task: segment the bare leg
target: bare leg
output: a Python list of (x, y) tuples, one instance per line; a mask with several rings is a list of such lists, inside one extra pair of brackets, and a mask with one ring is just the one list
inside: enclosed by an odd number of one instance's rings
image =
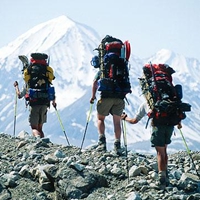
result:
[(98, 121), (97, 123), (99, 136), (104, 135), (105, 135), (105, 126), (104, 119), (105, 121), (105, 116), (97, 114), (99, 115), (97, 115)]
[(115, 139), (120, 140), (121, 138), (121, 117), (116, 115), (113, 115), (114, 130), (115, 134)]
[(45, 137), (44, 136), (42, 129), (42, 125), (31, 125), (32, 131), (33, 136), (38, 137), (39, 136), (41, 138)]
[(166, 150), (167, 149), (167, 145), (164, 147), (155, 147), (157, 152), (157, 157), (158, 167), (158, 171), (166, 171), (167, 169), (168, 158)]
[(43, 138), (44, 138), (44, 134), (42, 129), (43, 125), (44, 124), (39, 124), (38, 126), (38, 130), (40, 133), (40, 137)]

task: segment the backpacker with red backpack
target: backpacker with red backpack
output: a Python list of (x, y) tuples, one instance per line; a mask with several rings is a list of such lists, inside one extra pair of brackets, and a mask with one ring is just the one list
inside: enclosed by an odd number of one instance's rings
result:
[(104, 97), (114, 97), (123, 98), (127, 95), (125, 94), (131, 93), (131, 86), (129, 78), (129, 66), (130, 48), (130, 44), (127, 40), (123, 43), (120, 39), (115, 38), (111, 36), (107, 35), (106, 37), (102, 39), (101, 43), (97, 49), (94, 50), (98, 50), (98, 56), (95, 56), (92, 58), (91, 65), (95, 67), (95, 68), (99, 68), (101, 73), (100, 79), (98, 82), (98, 91), (102, 91), (101, 96)]
[(138, 80), (140, 80), (141, 88), (149, 106), (152, 111), (148, 113), (149, 119), (153, 117), (153, 125), (176, 125), (182, 120), (186, 118), (185, 112), (191, 111), (191, 105), (187, 103), (184, 103), (181, 101), (182, 97), (182, 86), (179, 84), (173, 86), (172, 75), (176, 71), (167, 64), (155, 64), (149, 63), (144, 65), (143, 70), (144, 76)]
[(25, 56), (19, 56), (20, 59), (23, 63), (24, 67), (22, 71), (23, 71), (23, 77), (26, 84), (27, 90), (27, 94), (26, 99), (29, 101), (30, 105), (49, 105), (50, 101), (55, 99), (55, 92), (54, 87), (50, 86), (52, 85), (52, 80), (56, 79), (55, 78), (54, 76), (53, 69), (49, 66), (48, 59), (48, 55), (43, 53), (32, 53), (31, 56), (30, 63), (28, 62), (28, 58)]

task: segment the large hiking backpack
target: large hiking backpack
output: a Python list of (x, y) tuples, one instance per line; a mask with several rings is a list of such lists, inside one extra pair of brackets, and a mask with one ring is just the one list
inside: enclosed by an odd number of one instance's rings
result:
[(92, 58), (91, 65), (95, 67), (95, 68), (99, 68), (101, 73), (100, 79), (98, 82), (98, 91), (102, 91), (102, 97), (115, 97), (124, 98), (127, 93), (131, 93), (131, 86), (129, 78), (129, 65), (128, 63), (130, 55), (130, 44), (127, 40), (124, 43), (120, 40), (111, 36), (107, 35), (106, 37), (102, 39), (101, 43), (97, 49), (95, 50), (98, 50), (98, 56), (95, 56)]
[[(23, 66), (27, 66), (23, 69), (23, 74), (25, 82), (26, 82), (28, 93), (27, 93), (29, 98), (28, 100), (30, 101), (30, 105), (36, 105), (49, 104), (49, 100), (50, 101), (55, 99), (55, 92), (54, 87), (51, 86), (52, 82), (55, 78), (53, 73), (53, 69), (49, 66), (49, 63), (47, 63), (48, 55), (43, 53), (32, 53), (31, 56), (30, 63), (29, 63)], [(22, 60), (22, 58), (19, 59)]]
[(139, 79), (140, 81), (142, 91), (144, 95), (151, 110), (148, 114), (149, 118), (153, 118), (153, 124), (155, 125), (159, 124), (160, 125), (176, 125), (182, 120), (186, 118), (185, 112), (191, 111), (191, 105), (187, 103), (183, 103), (181, 99), (183, 98), (182, 91), (182, 85), (178, 84), (174, 86), (173, 84), (172, 75), (176, 71), (167, 64), (153, 64), (149, 63), (144, 65), (143, 69), (143, 73), (144, 73), (143, 77)]

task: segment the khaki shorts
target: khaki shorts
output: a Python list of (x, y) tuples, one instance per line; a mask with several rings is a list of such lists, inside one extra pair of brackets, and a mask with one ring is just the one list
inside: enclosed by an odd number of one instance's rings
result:
[(30, 125), (36, 125), (46, 123), (47, 119), (47, 106), (45, 105), (36, 105), (34, 106), (30, 106), (30, 108), (29, 121)]
[(99, 100), (98, 99), (97, 106), (97, 111), (99, 115), (108, 116), (110, 114), (120, 116), (122, 115), (125, 105), (125, 103), (123, 99), (115, 98), (103, 98)]
[(153, 131), (151, 137), (151, 146), (154, 147), (156, 146), (163, 147), (166, 145), (171, 143), (171, 138), (174, 128), (174, 126), (160, 125), (156, 125), (158, 126), (153, 126)]

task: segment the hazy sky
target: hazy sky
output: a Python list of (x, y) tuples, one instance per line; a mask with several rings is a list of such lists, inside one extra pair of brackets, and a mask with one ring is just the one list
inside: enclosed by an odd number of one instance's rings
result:
[(108, 34), (119, 38), (123, 40), (130, 40), (133, 54), (141, 58), (149, 57), (161, 49), (165, 48), (188, 57), (193, 57), (200, 60), (200, 0), (114, 0), (101, 0), (97, 1), (93, 0), (12, 0), (0, 0), (0, 23), (1, 27), (0, 32), (0, 48), (12, 41), (25, 32), (34, 26), (60, 16), (65, 15), (73, 20), (90, 26), (96, 30), (102, 37)]

